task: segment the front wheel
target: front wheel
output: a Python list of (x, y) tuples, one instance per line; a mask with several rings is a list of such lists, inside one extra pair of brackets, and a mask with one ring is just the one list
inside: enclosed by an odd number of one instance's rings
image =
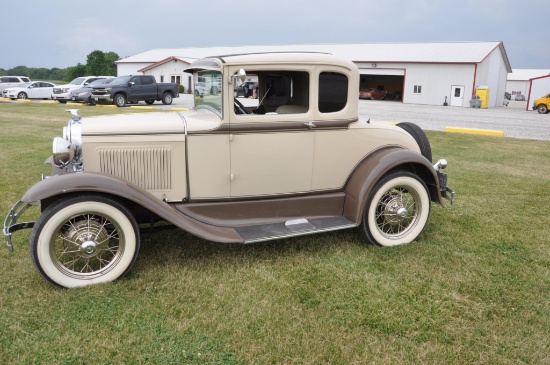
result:
[(23, 100), (28, 98), (27, 94), (25, 92), (21, 92), (19, 93), (18, 93), (17, 97), (18, 99), (22, 99)]
[(429, 217), (431, 205), (429, 192), (424, 182), (415, 175), (405, 171), (397, 171), (386, 176), (377, 183), (369, 196), (361, 225), (361, 231), (370, 244), (378, 246), (395, 246), (409, 243), (416, 239), (424, 229)]
[(116, 94), (114, 100), (116, 106), (117, 104), (117, 107), (124, 107), (126, 104), (126, 97), (122, 94)]
[(537, 109), (538, 113), (543, 114), (549, 113), (548, 112), (548, 107), (544, 104), (542, 104), (537, 107)]
[(168, 105), (172, 104), (172, 99), (173, 101), (172, 95), (169, 93), (164, 93), (162, 98), (162, 102), (164, 105)]
[(33, 262), (40, 273), (46, 280), (55, 286), (70, 288), (113, 281), (127, 273), (135, 261), (139, 248), (139, 232), (137, 224), (130, 212), (122, 205), (105, 197), (90, 195), (85, 195), (58, 201), (47, 208), (34, 225), (30, 240), (30, 249)]

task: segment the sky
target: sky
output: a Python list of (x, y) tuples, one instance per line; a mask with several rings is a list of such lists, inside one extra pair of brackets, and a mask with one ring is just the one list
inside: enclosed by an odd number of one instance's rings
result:
[(0, 10), (0, 28), (3, 34), (0, 43), (0, 67), (6, 70), (21, 65), (29, 67), (63, 68), (81, 63), (86, 64), (87, 55), (93, 51), (114, 52), (123, 58), (158, 48), (213, 47), (226, 46), (371, 43), (482, 41), (502, 41), (513, 69), (550, 69), (550, 8), (547, 0), (377, 0), (277, 0), (273, 1), (229, 0), (94, 0), (90, 1), (70, 0), (21, 0), (17, 1), (4, 1)]

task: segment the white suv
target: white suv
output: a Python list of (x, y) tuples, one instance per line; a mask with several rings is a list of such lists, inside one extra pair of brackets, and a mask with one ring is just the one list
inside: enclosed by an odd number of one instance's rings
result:
[(87, 85), (93, 81), (100, 80), (98, 79), (112, 78), (112, 76), (86, 76), (84, 77), (79, 77), (72, 80), (69, 84), (63, 85), (59, 85), (54, 88), (51, 95), (51, 99), (56, 100), (62, 103), (65, 103), (70, 100), (71, 91), (75, 90)]
[(20, 84), (25, 82), (29, 82), (31, 80), (27, 77), (21, 76), (4, 76), (0, 77), (0, 95), (4, 89), (18, 86)]

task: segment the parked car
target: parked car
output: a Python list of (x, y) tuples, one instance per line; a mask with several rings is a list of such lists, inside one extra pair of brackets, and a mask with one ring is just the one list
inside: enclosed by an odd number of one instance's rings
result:
[(248, 81), (245, 81), (239, 85), (234, 87), (234, 96), (237, 97), (243, 97), (247, 98), (251, 96), (253, 96), (253, 89), (257, 87), (256, 83)]
[(2, 95), (13, 100), (16, 99), (49, 99), (53, 89), (56, 85), (52, 83), (44, 81), (36, 81), (32, 82), (27, 82), (23, 83), (16, 87), (9, 88), (2, 91)]
[(538, 98), (534, 101), (533, 106), (532, 105), (533, 110), (537, 110), (539, 114), (545, 114), (549, 112), (550, 102), (550, 93), (540, 98)]
[(51, 99), (59, 101), (61, 103), (65, 103), (71, 100), (71, 91), (82, 87), (87, 85), (92, 82), (101, 79), (112, 78), (112, 76), (87, 76), (85, 77), (79, 77), (72, 80), (69, 84), (56, 86), (53, 90), (51, 95)]
[(13, 87), (17, 86), (22, 83), (31, 81), (28, 77), (22, 76), (3, 76), (1, 77), (0, 78), (0, 91), (1, 93), (4, 89)]
[(524, 101), (526, 100), (524, 95), (520, 94), (517, 94), (515, 97), (515, 101)]
[(91, 105), (95, 105), (95, 101), (91, 98), (93, 89), (94, 86), (110, 84), (114, 79), (115, 81), (115, 77), (108, 77), (110, 78), (100, 79), (91, 82), (87, 85), (81, 88), (70, 91), (70, 99), (71, 101), (87, 103)]
[[(186, 68), (196, 84), (201, 76), (214, 74), (223, 80), (221, 93), (195, 97), (195, 108), (188, 111), (106, 115), (82, 119), (74, 109), (62, 136), (53, 141), (52, 175), (33, 185), (6, 215), (3, 230), (8, 248), (12, 250), (11, 234), (18, 230), (32, 227), (30, 251), (34, 265), (45, 280), (57, 287), (72, 287), (109, 282), (126, 274), (136, 259), (140, 245), (140, 228), (150, 230), (177, 227), (203, 239), (223, 243), (251, 243), (346, 229), (358, 229), (368, 243), (379, 246), (403, 245), (416, 240), (427, 225), (432, 202), (442, 204), (446, 198), (452, 202), (454, 191), (447, 186), (446, 161), (442, 159), (433, 164), (430, 143), (425, 133), (414, 123), (387, 124), (358, 118), (359, 69), (352, 62), (322, 53), (295, 53), (291, 52), (220, 56), (195, 61)], [(248, 73), (257, 75), (259, 98), (255, 106), (242, 104), (234, 95), (234, 84)], [(42, 213), (36, 222), (18, 223), (27, 208), (38, 204)]]
[(365, 89), (360, 89), (359, 92), (359, 99), (374, 100), (383, 100), (386, 96), (386, 91), (377, 90), (373, 88), (369, 88)]

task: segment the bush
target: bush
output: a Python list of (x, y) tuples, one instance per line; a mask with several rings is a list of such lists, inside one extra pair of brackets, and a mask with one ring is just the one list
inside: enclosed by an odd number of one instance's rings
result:
[(184, 93), (184, 86), (183, 85), (179, 85), (179, 92), (180, 94)]

